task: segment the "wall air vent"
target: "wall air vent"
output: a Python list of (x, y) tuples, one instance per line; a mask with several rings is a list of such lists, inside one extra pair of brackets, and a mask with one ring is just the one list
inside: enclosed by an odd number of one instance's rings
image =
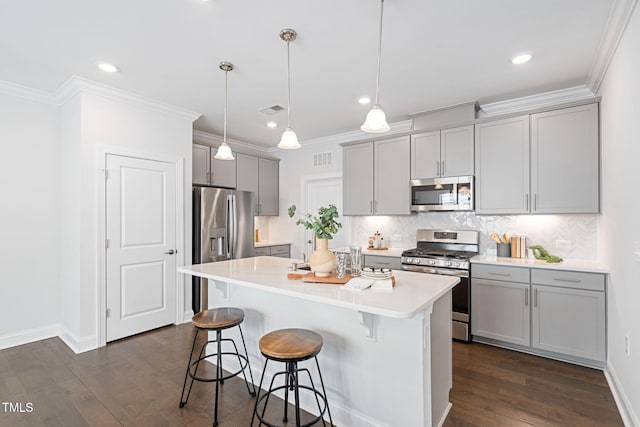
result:
[(285, 109), (281, 106), (276, 104), (268, 107), (266, 107), (260, 110), (259, 111), (264, 114), (269, 115), (273, 115)]
[(316, 167), (321, 167), (328, 166), (332, 165), (333, 155), (332, 157), (332, 152), (325, 152), (323, 153), (315, 153), (313, 156), (313, 166)]

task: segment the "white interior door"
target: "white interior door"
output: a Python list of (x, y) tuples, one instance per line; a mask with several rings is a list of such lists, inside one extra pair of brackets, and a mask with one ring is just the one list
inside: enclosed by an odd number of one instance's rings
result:
[[(348, 246), (348, 238), (349, 234), (347, 228), (346, 217), (342, 217), (343, 209), (342, 203), (343, 199), (342, 192), (343, 186), (341, 177), (315, 178), (306, 179), (304, 187), (305, 212), (317, 216), (318, 207), (331, 205), (332, 204), (336, 206), (340, 215), (338, 222), (342, 223), (342, 227), (339, 231), (329, 242), (330, 249)], [(304, 247), (308, 259), (309, 256), (313, 250), (313, 234), (310, 230), (306, 230)]]
[(106, 189), (106, 236), (108, 243), (106, 254), (106, 274), (107, 312), (106, 333), (107, 341), (111, 341), (176, 322), (176, 167), (173, 163), (107, 154), (106, 163), (107, 176)]

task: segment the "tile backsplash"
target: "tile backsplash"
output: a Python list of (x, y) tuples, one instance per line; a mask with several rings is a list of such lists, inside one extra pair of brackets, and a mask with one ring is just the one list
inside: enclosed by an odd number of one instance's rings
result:
[[(347, 217), (349, 222), (349, 237), (351, 244), (359, 244), (366, 245), (368, 237), (379, 230), (389, 247), (412, 248), (416, 246), (416, 230), (422, 228), (476, 230), (480, 232), (480, 254), (495, 254), (496, 245), (489, 236), (494, 232), (501, 234), (505, 232), (527, 236), (527, 245), (542, 245), (551, 253), (567, 259), (597, 260), (597, 215), (591, 214), (488, 216), (471, 213), (439, 212), (430, 212), (407, 216), (387, 216)], [(556, 240), (570, 241), (570, 248), (556, 248)]]

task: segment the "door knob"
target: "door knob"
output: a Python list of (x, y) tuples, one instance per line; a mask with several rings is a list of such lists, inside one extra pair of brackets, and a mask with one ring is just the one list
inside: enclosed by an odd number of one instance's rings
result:
[(172, 255), (178, 252), (176, 251), (178, 250), (171, 249), (168, 251), (164, 253), (167, 254)]

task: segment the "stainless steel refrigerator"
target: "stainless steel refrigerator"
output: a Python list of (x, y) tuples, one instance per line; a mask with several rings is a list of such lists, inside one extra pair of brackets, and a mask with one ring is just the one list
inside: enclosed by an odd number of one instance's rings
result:
[[(240, 258), (251, 257), (255, 255), (254, 242), (254, 224), (255, 194), (251, 192), (209, 187), (193, 187), (193, 263), (197, 264), (221, 261)], [(193, 277), (192, 288), (192, 306), (195, 313), (201, 310), (207, 294), (206, 287), (202, 288), (200, 278)]]

